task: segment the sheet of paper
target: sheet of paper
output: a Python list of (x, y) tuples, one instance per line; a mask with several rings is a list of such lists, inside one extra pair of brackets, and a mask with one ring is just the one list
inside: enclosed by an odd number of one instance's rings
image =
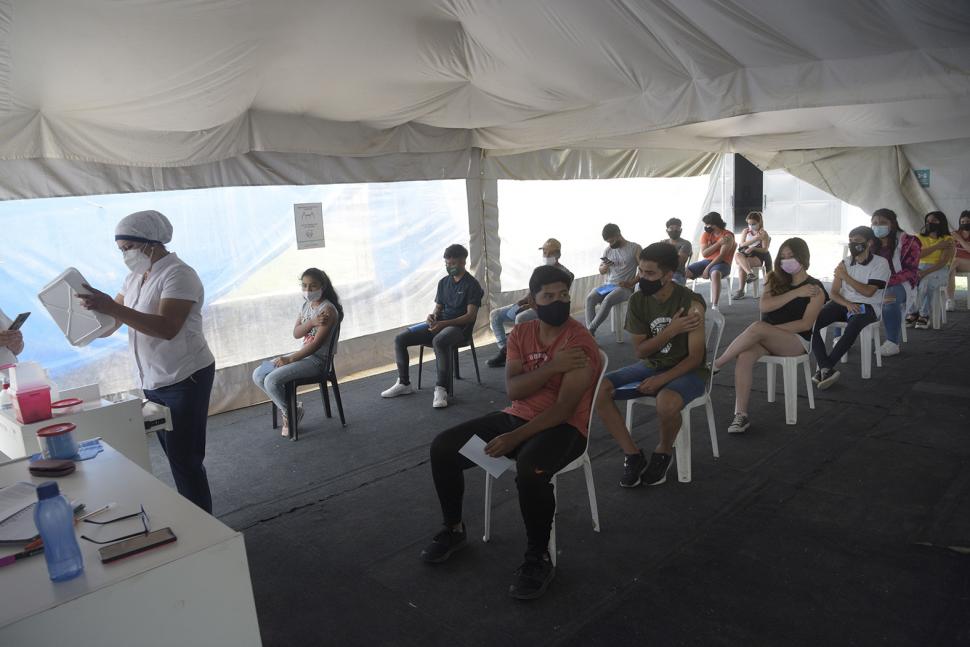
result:
[(23, 482), (19, 482), (10, 486), (0, 489), (0, 522), (4, 521), (37, 501), (37, 496), (36, 487), (29, 483)]
[(322, 209), (322, 203), (303, 203), (294, 205), (294, 216), (298, 249), (320, 248), (325, 247), (324, 225)]
[(506, 457), (492, 457), (485, 454), (484, 449), (487, 443), (477, 436), (472, 436), (469, 440), (458, 452), (487, 471), (493, 478), (497, 478), (504, 472), (512, 466), (513, 461)]

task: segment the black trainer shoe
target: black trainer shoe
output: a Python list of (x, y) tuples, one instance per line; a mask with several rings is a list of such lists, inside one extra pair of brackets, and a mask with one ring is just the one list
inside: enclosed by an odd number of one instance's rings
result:
[(730, 434), (744, 433), (750, 426), (750, 422), (748, 416), (742, 413), (736, 413), (731, 424), (728, 426), (727, 431)]
[(906, 316), (905, 321), (905, 326), (908, 328), (913, 328), (917, 322), (919, 318), (919, 316), (915, 314), (911, 314)]
[(813, 383), (817, 386), (821, 381), (822, 379), (822, 369), (818, 368), (812, 378)]
[(642, 450), (638, 450), (638, 454), (624, 454), (624, 472), (620, 482), (620, 486), (626, 488), (632, 488), (640, 485), (643, 472), (647, 469), (647, 462), (644, 457)]
[(487, 366), (492, 367), (504, 367), (506, 364), (506, 348), (501, 348), (495, 356), (487, 361)]
[(822, 368), (821, 371), (821, 378), (818, 383), (818, 388), (821, 390), (825, 390), (834, 384), (840, 377), (840, 371), (833, 369)]
[(548, 553), (544, 551), (541, 555), (527, 552), (524, 563), (516, 570), (514, 582), (509, 586), (509, 595), (514, 598), (522, 600), (536, 599), (544, 594), (555, 575), (555, 568), (552, 564)]
[(663, 453), (653, 452), (649, 463), (643, 475), (643, 482), (647, 485), (659, 485), (665, 483), (667, 473), (672, 461), (672, 455)]
[(449, 528), (444, 528), (434, 536), (431, 543), (421, 551), (421, 559), (428, 563), (441, 563), (448, 559), (451, 555), (467, 545), (464, 524), (460, 530), (453, 530)]
[(749, 272), (751, 273), (748, 273), (744, 281), (748, 284), (754, 283), (757, 279), (757, 275), (753, 272)]

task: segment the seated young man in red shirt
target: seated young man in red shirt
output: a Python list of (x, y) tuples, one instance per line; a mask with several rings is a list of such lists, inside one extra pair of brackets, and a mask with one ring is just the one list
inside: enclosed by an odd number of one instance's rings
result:
[(485, 452), (492, 456), (507, 456), (516, 461), (516, 482), (528, 541), (525, 560), (508, 592), (513, 598), (530, 599), (542, 596), (555, 574), (547, 548), (556, 504), (550, 478), (584, 452), (594, 389), (602, 366), (598, 346), (584, 326), (569, 316), (571, 276), (553, 266), (536, 267), (529, 282), (530, 306), (535, 308), (539, 319), (515, 326), (507, 341), (506, 385), (511, 405), (503, 410), (461, 424), (438, 434), (431, 447), (432, 475), (444, 518), (444, 527), (420, 555), (428, 563), (443, 562), (466, 544), (466, 530), (462, 521), (463, 471), (475, 465), (458, 452), (474, 434), (486, 442)]

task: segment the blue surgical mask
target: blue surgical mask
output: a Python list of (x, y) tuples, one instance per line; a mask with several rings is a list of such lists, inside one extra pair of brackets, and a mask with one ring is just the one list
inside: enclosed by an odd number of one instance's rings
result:
[(887, 225), (873, 225), (872, 229), (876, 237), (880, 238), (884, 238), (888, 236), (890, 232), (890, 227)]

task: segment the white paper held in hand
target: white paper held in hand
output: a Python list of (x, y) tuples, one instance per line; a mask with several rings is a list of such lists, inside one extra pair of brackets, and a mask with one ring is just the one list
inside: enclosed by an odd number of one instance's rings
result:
[(497, 478), (512, 466), (513, 461), (505, 456), (499, 457), (492, 457), (486, 454), (484, 450), (486, 442), (476, 435), (473, 435), (458, 452), (487, 471), (493, 478)]

